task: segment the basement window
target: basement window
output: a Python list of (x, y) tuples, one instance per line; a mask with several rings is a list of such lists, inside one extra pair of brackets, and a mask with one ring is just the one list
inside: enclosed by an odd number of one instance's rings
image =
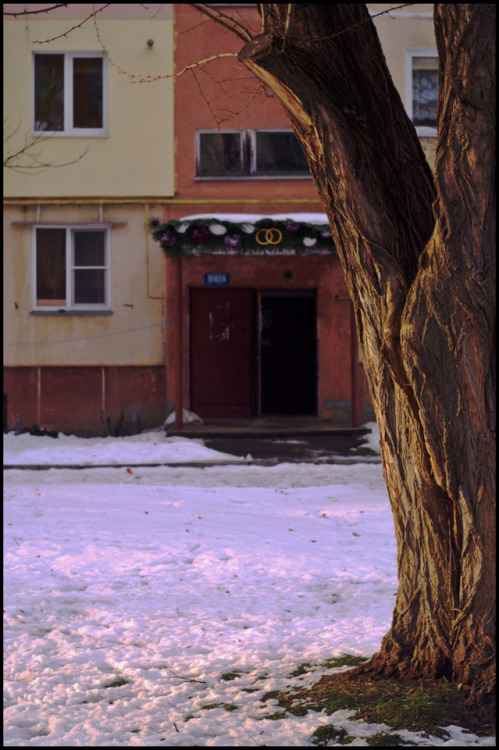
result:
[(47, 311), (83, 310), (90, 312), (110, 309), (110, 272), (109, 233), (107, 229), (88, 227), (83, 228), (54, 226), (50, 227), (34, 227), (34, 292), (33, 309)]

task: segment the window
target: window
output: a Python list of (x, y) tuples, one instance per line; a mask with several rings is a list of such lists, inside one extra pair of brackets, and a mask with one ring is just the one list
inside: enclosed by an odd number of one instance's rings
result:
[(435, 136), (437, 123), (437, 106), (439, 79), (437, 50), (430, 48), (406, 49), (406, 92), (407, 110), (420, 136)]
[(259, 130), (249, 129), (245, 130), (196, 131), (196, 178), (249, 178), (292, 178), (311, 177), (308, 164), (301, 148), (292, 130)]
[(34, 234), (34, 309), (61, 308), (71, 310), (90, 310), (109, 309), (109, 233), (107, 229), (67, 227), (36, 227)]
[(99, 53), (34, 53), (34, 133), (50, 132), (55, 135), (72, 136), (107, 136), (107, 131), (105, 58)]
[(199, 155), (196, 175), (205, 177), (210, 176), (244, 176), (243, 141), (240, 130), (232, 132), (214, 132), (199, 133)]

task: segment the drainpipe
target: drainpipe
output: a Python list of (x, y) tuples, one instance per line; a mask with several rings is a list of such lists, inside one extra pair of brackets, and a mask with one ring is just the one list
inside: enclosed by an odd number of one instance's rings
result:
[(356, 331), (355, 313), (353, 304), (351, 301), (350, 306), (351, 344), (351, 413), (352, 427), (358, 427), (360, 422), (359, 413), (359, 405), (358, 358), (358, 345)]
[(183, 306), (182, 283), (182, 258), (178, 257), (173, 262), (175, 277), (175, 354), (176, 366), (175, 409), (175, 429), (182, 429), (183, 390), (183, 319), (182, 310)]

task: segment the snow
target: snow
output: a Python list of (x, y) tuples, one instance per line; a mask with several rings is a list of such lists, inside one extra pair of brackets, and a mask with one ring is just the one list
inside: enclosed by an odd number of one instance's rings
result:
[(162, 429), (158, 431), (144, 432), (135, 436), (115, 438), (80, 438), (73, 436), (61, 435), (57, 438), (33, 436), (29, 434), (14, 435), (8, 434), (4, 442), (4, 463), (8, 465), (18, 465), (61, 466), (66, 464), (79, 465), (129, 465), (173, 463), (187, 463), (220, 460), (237, 463), (245, 459), (206, 448), (201, 441), (177, 437), (166, 438)]
[[(368, 656), (377, 650), (390, 622), (397, 587), (395, 540), (391, 513), (380, 464), (283, 464), (264, 468), (208, 449), (199, 441), (165, 437), (157, 432), (126, 438), (84, 439), (61, 435), (57, 438), (5, 435), (4, 462), (19, 467), (5, 471), (4, 604), (5, 746), (160, 746), (253, 746), (312, 746), (311, 732), (329, 722), (354, 737), (353, 746), (367, 746), (366, 737), (388, 727), (353, 720), (349, 711), (268, 718), (279, 709), (276, 700), (261, 701), (267, 692), (309, 686), (333, 670), (321, 666), (325, 659), (345, 653)], [(419, 745), (496, 745), (493, 738), (479, 738), (457, 727), (447, 727), (448, 739), (426, 738), (415, 732), (397, 732)], [(304, 661), (313, 665), (304, 675), (291, 675)], [(87, 468), (20, 468), (30, 466), (77, 465)], [(206, 467), (187, 465), (204, 460)]]
[(239, 213), (221, 213), (195, 214), (183, 217), (178, 221), (192, 221), (202, 219), (217, 219), (220, 221), (227, 221), (236, 223), (243, 222), (256, 222), (263, 219), (284, 220), (290, 219), (294, 221), (315, 224), (329, 224), (326, 213), (302, 212), (295, 213), (275, 214)]

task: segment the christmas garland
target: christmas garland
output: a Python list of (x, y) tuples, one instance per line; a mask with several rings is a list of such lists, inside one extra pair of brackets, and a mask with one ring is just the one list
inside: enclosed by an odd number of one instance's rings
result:
[(217, 218), (207, 218), (187, 220), (174, 220), (161, 224), (157, 222), (151, 224), (152, 238), (159, 242), (166, 255), (172, 257), (198, 256), (207, 254), (254, 255), (337, 254), (328, 225), (297, 222), (291, 219), (277, 220), (268, 217), (257, 221), (235, 222)]

